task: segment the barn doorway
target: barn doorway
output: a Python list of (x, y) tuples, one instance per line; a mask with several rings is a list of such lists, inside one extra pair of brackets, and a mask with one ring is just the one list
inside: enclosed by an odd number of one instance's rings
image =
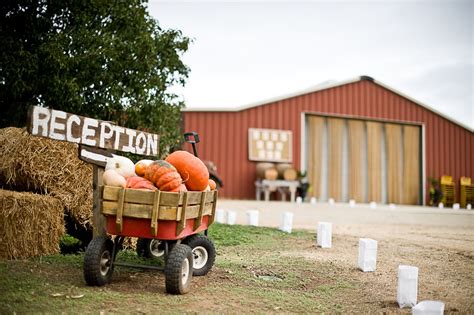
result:
[(366, 203), (374, 201), (378, 203), (410, 204), (417, 205), (422, 204), (422, 151), (421, 126), (417, 125), (348, 118), (313, 115), (305, 115), (306, 167), (311, 188), (307, 195), (326, 201), (330, 198), (340, 202), (347, 202), (352, 199), (360, 203)]

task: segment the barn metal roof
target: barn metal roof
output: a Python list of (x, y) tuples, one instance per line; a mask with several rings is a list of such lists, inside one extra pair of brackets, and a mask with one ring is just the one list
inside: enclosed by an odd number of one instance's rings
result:
[(407, 99), (416, 104), (423, 107), (436, 114), (474, 133), (474, 129), (444, 114), (430, 106), (423, 103), (379, 81), (369, 76), (363, 75), (351, 79), (340, 81), (329, 81), (310, 87), (306, 89), (267, 99), (260, 101), (237, 107), (231, 108), (185, 108), (181, 111), (188, 112), (236, 112), (272, 103), (291, 98), (324, 90), (366, 80), (370, 81), (402, 97)]

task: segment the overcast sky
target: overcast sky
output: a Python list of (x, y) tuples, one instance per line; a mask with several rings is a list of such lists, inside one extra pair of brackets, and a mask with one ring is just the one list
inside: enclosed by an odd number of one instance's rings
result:
[(236, 107), (303, 90), (326, 81), (342, 81), (362, 75), (368, 75), (474, 129), (474, 23), (474, 7), (472, 1), (449, 0), (437, 1), (293, 1), (213, 1), (166, 1), (150, 0), (149, 11), (160, 23), (163, 28), (179, 29), (194, 41), (182, 59), (192, 69), (185, 88), (177, 90), (189, 108), (204, 107)]

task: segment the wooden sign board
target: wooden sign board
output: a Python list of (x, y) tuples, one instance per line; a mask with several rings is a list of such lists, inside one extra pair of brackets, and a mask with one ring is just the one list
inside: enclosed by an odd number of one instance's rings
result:
[(28, 130), (30, 134), (37, 136), (45, 137), (57, 140), (65, 141), (102, 149), (134, 153), (135, 154), (151, 156), (158, 156), (159, 135), (118, 126), (110, 122), (89, 118), (60, 111), (37, 106), (33, 106), (29, 108), (28, 117)]
[(292, 131), (290, 130), (267, 129), (249, 128), (248, 134), (249, 156), (249, 160), (254, 161), (283, 162), (287, 163), (292, 161)]
[(100, 167), (105, 168), (108, 159), (113, 157), (113, 152), (106, 150), (103, 149), (79, 145), (78, 153), (79, 159), (87, 163), (96, 165)]

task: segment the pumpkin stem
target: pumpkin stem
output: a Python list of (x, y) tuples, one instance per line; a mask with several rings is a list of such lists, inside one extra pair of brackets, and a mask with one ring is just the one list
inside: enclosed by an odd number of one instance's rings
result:
[(186, 172), (187, 176), (187, 178), (182, 180), (182, 183), (184, 183), (189, 180), (190, 175), (188, 174), (190, 173)]

